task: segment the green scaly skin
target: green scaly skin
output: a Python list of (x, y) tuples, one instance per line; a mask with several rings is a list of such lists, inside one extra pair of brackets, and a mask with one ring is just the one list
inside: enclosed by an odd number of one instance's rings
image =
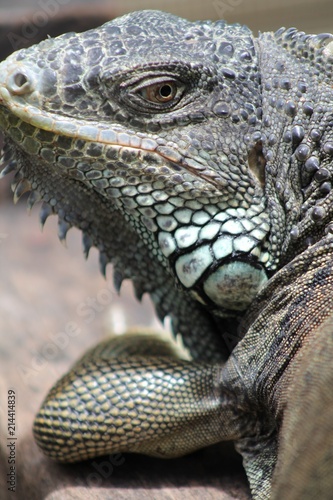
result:
[(82, 34), (70, 33), (15, 53), (0, 65), (0, 127), (5, 135), (2, 176), (15, 169), (14, 200), (30, 190), (29, 206), (42, 200), (41, 223), (52, 213), (58, 214), (60, 240), (73, 225), (82, 230), (86, 255), (93, 244), (100, 250), (102, 271), (112, 261), (116, 289), (124, 279), (132, 279), (138, 298), (149, 292), (160, 318), (170, 316), (174, 334), (181, 334), (193, 360), (185, 360), (161, 341), (144, 336), (126, 337), (102, 344), (91, 351), (52, 389), (36, 418), (33, 431), (38, 444), (49, 457), (61, 462), (72, 462), (107, 453), (132, 452), (172, 458), (223, 440), (233, 440), (242, 457), (254, 499), (329, 499), (333, 490), (333, 399), (332, 257), (333, 247), (331, 174), (333, 169), (332, 88), (333, 36), (304, 34), (292, 29), (253, 36), (247, 27), (220, 22), (191, 22), (156, 11), (135, 12)]

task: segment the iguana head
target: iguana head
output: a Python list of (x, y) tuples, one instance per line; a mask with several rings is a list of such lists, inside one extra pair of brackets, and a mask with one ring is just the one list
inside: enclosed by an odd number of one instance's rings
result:
[[(261, 91), (257, 57), (251, 32), (241, 25), (227, 25), (224, 21), (192, 23), (161, 12), (145, 11), (128, 15), (108, 23), (98, 29), (80, 34), (70, 33), (13, 54), (0, 67), (0, 126), (5, 134), (9, 150), (14, 152), (22, 178), (16, 195), (24, 191), (27, 176), (30, 188), (69, 219), (64, 205), (70, 206), (78, 185), (85, 186), (86, 191), (107, 199), (123, 214), (125, 224), (131, 224), (147, 247), (147, 251), (171, 272), (180, 286), (213, 309), (245, 310), (267, 278), (267, 273), (276, 267), (277, 253), (269, 238), (270, 218), (264, 193), (265, 161), (262, 151)], [(55, 187), (57, 175), (64, 181), (65, 189), (57, 197)], [(27, 160), (36, 167), (27, 174), (24, 168)], [(41, 188), (41, 176), (48, 180)]]

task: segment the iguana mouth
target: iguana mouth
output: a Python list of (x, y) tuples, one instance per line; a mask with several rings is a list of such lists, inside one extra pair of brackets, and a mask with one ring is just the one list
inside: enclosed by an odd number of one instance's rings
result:
[[(28, 124), (35, 128), (35, 134), (40, 130), (48, 132), (55, 136), (62, 136), (97, 144), (110, 146), (116, 148), (131, 148), (135, 151), (142, 151), (157, 154), (176, 170), (183, 168), (194, 176), (203, 180), (206, 186), (204, 190), (219, 195), (227, 184), (217, 171), (209, 167), (201, 157), (192, 158), (181, 153), (178, 148), (174, 147), (156, 135), (135, 131), (116, 123), (104, 122), (93, 120), (81, 120), (65, 114), (59, 114), (42, 109), (43, 100), (40, 94), (42, 85), (37, 80), (34, 68), (20, 62), (12, 61), (10, 56), (6, 61), (1, 63), (2, 76), (0, 76), (0, 104), (10, 113), (20, 119), (23, 124)], [(1, 126), (6, 129), (6, 123)], [(20, 127), (20, 122), (15, 126)]]
[[(37, 134), (39, 130), (51, 133), (56, 137), (65, 137), (82, 140), (88, 143), (111, 147), (115, 149), (125, 148), (138, 155), (142, 152), (158, 155), (162, 160), (166, 160), (172, 170), (177, 171), (183, 169), (204, 182), (201, 186), (202, 191), (219, 196), (226, 183), (217, 172), (194, 159), (186, 158), (169, 145), (163, 144), (152, 137), (148, 137), (144, 134), (129, 130), (115, 123), (110, 129), (110, 125), (91, 122), (87, 125), (87, 121), (79, 120), (41, 111), (34, 107), (30, 106), (15, 105), (0, 97), (0, 106), (20, 119), (22, 124), (28, 124), (35, 128)], [(2, 91), (0, 85), (0, 96)]]

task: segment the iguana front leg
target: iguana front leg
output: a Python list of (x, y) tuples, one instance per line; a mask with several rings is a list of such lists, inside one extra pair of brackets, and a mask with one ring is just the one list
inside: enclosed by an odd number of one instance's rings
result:
[(240, 437), (247, 429), (248, 423), (244, 416), (245, 406), (241, 396), (237, 398), (226, 386), (221, 385), (223, 368), (219, 365), (211, 365), (180, 359), (175, 350), (160, 339), (145, 335), (126, 335), (102, 343), (85, 355), (51, 390), (37, 416), (34, 425), (34, 434), (37, 442), (45, 454), (60, 462), (74, 462), (109, 453), (132, 452), (165, 458), (177, 457), (211, 444)]
[(236, 440), (236, 449), (241, 453), (254, 500), (270, 499), (271, 481), (276, 461), (277, 447), (277, 430), (274, 419), (267, 417), (267, 410), (260, 410), (250, 400), (248, 392), (249, 382), (245, 377), (252, 374), (241, 373), (242, 368), (233, 355), (225, 365), (191, 361), (183, 359), (173, 345), (151, 335), (126, 334), (101, 343), (91, 350), (55, 385), (46, 398), (34, 422), (34, 435), (37, 443), (46, 455), (54, 460), (65, 463), (83, 460), (106, 454), (122, 452), (139, 453), (162, 458), (173, 458), (222, 441)]

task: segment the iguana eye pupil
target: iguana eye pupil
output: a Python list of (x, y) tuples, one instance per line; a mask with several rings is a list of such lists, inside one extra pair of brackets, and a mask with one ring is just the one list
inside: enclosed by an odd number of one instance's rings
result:
[(177, 86), (175, 82), (165, 82), (161, 83), (155, 83), (150, 85), (146, 87), (144, 92), (141, 94), (149, 101), (155, 103), (163, 103), (172, 101), (175, 97), (177, 93)]
[(162, 86), (159, 91), (159, 95), (164, 99), (170, 98), (171, 95), (172, 97), (172, 89), (171, 85), (167, 84), (166, 84)]

